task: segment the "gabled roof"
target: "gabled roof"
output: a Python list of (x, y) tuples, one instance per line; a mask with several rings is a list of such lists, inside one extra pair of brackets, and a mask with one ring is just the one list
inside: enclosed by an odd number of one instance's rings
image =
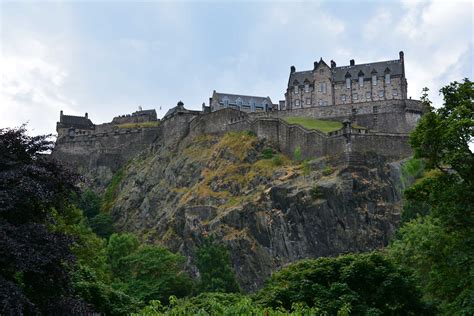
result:
[(60, 122), (59, 122), (63, 127), (68, 128), (72, 127), (74, 128), (93, 129), (94, 125), (91, 121), (91, 120), (83, 116), (82, 116), (61, 115), (60, 118)]
[(346, 80), (345, 79), (348, 72), (352, 78), (357, 78), (360, 72), (366, 74), (376, 73), (380, 75), (387, 73), (387, 68), (392, 76), (402, 75), (403, 69), (402, 62), (399, 60), (391, 60), (389, 61), (376, 62), (374, 63), (360, 64), (352, 66), (348, 66), (336, 67), (332, 69), (333, 81), (337, 82)]
[(229, 99), (229, 104), (233, 105), (237, 105), (237, 100), (239, 97), (242, 101), (243, 105), (250, 105), (252, 101), (253, 103), (254, 101), (256, 105), (262, 105), (266, 103), (266, 104), (270, 106), (273, 104), (270, 98), (271, 97), (251, 96), (247, 95), (243, 95), (224, 93), (215, 92), (214, 96), (216, 97), (219, 103), (223, 103), (225, 98)]
[(313, 71), (312, 70), (306, 71), (294, 72), (290, 74), (289, 81), (288, 85), (293, 87), (295, 80), (299, 83), (296, 84), (303, 84), (305, 80), (309, 80), (307, 81), (311, 82), (313, 81)]
[(155, 109), (150, 109), (148, 110), (143, 110), (137, 111), (132, 113), (133, 116), (148, 115), (155, 116), (156, 118), (156, 114), (157, 114)]

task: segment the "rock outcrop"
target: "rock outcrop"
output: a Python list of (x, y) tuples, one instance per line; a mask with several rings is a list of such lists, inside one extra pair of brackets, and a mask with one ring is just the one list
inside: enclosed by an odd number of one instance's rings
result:
[(266, 141), (245, 132), (232, 132), (222, 136), (201, 135), (193, 138), (187, 137), (174, 147), (155, 144), (129, 162), (121, 171), (122, 176), (115, 193), (110, 210), (118, 230), (136, 232), (144, 241), (162, 244), (187, 256), (189, 270), (197, 275), (193, 259), (195, 251), (205, 236), (212, 235), (221, 240), (229, 247), (234, 268), (241, 286), (250, 291), (258, 289), (271, 272), (291, 262), (304, 258), (335, 255), (346, 252), (365, 251), (383, 247), (395, 231), (401, 209), (400, 180), (400, 162), (386, 162), (382, 157), (368, 154), (355, 160), (361, 163), (347, 164), (347, 160), (334, 157), (317, 159), (296, 163), (281, 154)]

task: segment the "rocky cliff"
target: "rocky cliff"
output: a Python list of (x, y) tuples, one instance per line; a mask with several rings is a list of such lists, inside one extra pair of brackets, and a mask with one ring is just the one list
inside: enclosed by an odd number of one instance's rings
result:
[(314, 159), (303, 163), (293, 161), (282, 155), (269, 143), (245, 132), (232, 132), (221, 136), (202, 135), (184, 138), (179, 144), (168, 146), (156, 143), (133, 159), (116, 174), (109, 189), (108, 205), (118, 230), (135, 232), (146, 241), (165, 245), (175, 251), (179, 251), (189, 258), (188, 266), (191, 272), (197, 273), (193, 263), (195, 250), (205, 236), (212, 235), (226, 243), (231, 251), (232, 262), (242, 287), (250, 291), (258, 289), (271, 272), (286, 264), (302, 258), (337, 255), (341, 253), (363, 251), (383, 247), (395, 230), (401, 209), (400, 182), (400, 162), (388, 162), (377, 156), (368, 154), (357, 159), (358, 163), (347, 164), (347, 160), (335, 157)]

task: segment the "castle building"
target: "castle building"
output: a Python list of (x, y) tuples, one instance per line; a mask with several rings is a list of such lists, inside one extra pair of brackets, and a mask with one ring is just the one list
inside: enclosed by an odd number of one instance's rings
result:
[(58, 133), (58, 137), (68, 136), (73, 137), (77, 134), (85, 134), (94, 131), (95, 126), (92, 122), (88, 117), (88, 113), (85, 113), (85, 116), (80, 116), (64, 115), (62, 109), (60, 112), (60, 119), (57, 123), (56, 129)]
[(233, 108), (241, 111), (248, 112), (263, 112), (275, 110), (277, 109), (277, 105), (274, 105), (269, 97), (250, 96), (244, 95), (240, 95), (224, 93), (219, 93), (214, 90), (212, 96), (209, 100), (210, 107), (212, 112), (222, 109), (227, 108)]
[(331, 60), (329, 67), (321, 57), (320, 62), (314, 62), (314, 68), (310, 70), (297, 72), (294, 66), (291, 66), (287, 89), (285, 95), (285, 102), (280, 105), (280, 110), (286, 110), (310, 107), (360, 103), (364, 102), (399, 99), (397, 100), (407, 99), (407, 82), (405, 77), (404, 60), (404, 54), (401, 50), (398, 60), (383, 61), (356, 65), (354, 60), (350, 60), (350, 65), (337, 67), (335, 62)]

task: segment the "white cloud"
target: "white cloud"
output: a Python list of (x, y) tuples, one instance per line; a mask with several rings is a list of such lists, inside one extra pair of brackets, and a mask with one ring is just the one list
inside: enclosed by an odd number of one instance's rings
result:
[(472, 76), (472, 65), (469, 73), (468, 69), (462, 69), (458, 66), (463, 62), (463, 57), (472, 60), (473, 32), (473, 7), (471, 2), (448, 1), (444, 2), (438, 1), (427, 2), (415, 1), (404, 1), (403, 5), (404, 11), (403, 18), (396, 27), (396, 31), (399, 41), (406, 39), (405, 45), (409, 53), (406, 59), (406, 67), (408, 75), (409, 89), (409, 95), (418, 98), (423, 87), (427, 86), (433, 91), (430, 95), (436, 105), (441, 105), (441, 99), (437, 92), (441, 87), (446, 85), (451, 81), (456, 80), (460, 81), (465, 76)]
[(11, 127), (18, 126), (29, 121), (28, 128), (31, 134), (50, 133), (54, 127), (61, 109), (72, 114), (73, 110), (71, 106), (75, 103), (63, 95), (61, 91), (64, 83), (68, 75), (66, 71), (57, 65), (49, 63), (42, 59), (36, 57), (0, 56), (0, 68), (2, 72), (0, 86), (0, 127)]

